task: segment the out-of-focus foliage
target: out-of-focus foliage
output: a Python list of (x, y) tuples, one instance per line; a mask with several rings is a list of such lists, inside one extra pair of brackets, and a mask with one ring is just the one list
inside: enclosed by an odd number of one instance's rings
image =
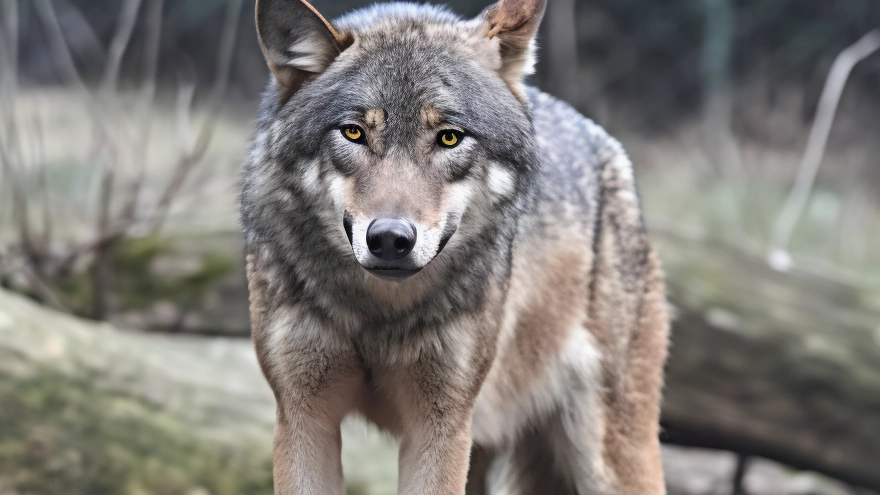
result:
[[(578, 40), (578, 59), (585, 104), (597, 104), (596, 99), (610, 95), (619, 103), (638, 108), (644, 121), (661, 128), (668, 128), (670, 116), (681, 116), (687, 111), (697, 111), (703, 92), (704, 65), (702, 61), (705, 40), (717, 34), (706, 30), (709, 9), (729, 9), (727, 29), (732, 30), (730, 42), (732, 86), (739, 87), (762, 83), (767, 85), (768, 99), (794, 86), (808, 89), (814, 103), (834, 56), (865, 33), (880, 24), (880, 3), (872, 0), (850, 0), (835, 2), (816, 0), (798, 0), (686, 1), (650, 2), (639, 0), (578, 0), (575, 14)], [(861, 68), (863, 88), (875, 87), (880, 78), (880, 62), (876, 61)], [(804, 107), (804, 117), (811, 117), (809, 105)]]
[[(649, 2), (642, 0), (577, 0), (574, 13), (577, 47), (577, 76), (572, 79), (577, 85), (578, 107), (597, 110), (605, 99), (613, 98), (619, 114), (621, 104), (638, 116), (638, 125), (666, 129), (670, 117), (697, 111), (703, 91), (703, 44), (708, 35), (707, 16), (710, 8), (727, 9), (730, 22), (731, 84), (744, 90), (761, 88), (760, 99), (773, 100), (793, 86), (808, 93), (802, 106), (803, 117), (809, 117), (834, 54), (880, 23), (880, 4), (874, 0), (827, 1), (823, 0), (720, 0)], [(213, 74), (226, 0), (167, 0), (164, 14), (161, 65), (164, 82), (173, 83), (181, 77), (208, 81)], [(56, 0), (60, 21), (86, 73), (99, 74), (106, 44), (113, 34), (123, 1), (117, 0)], [(243, 94), (252, 95), (264, 85), (267, 73), (258, 50), (251, 15), (254, 0), (245, 1), (232, 84)], [(23, 75), (43, 82), (57, 79), (42, 29), (28, 7), (29, 2), (23, 2)], [(355, 0), (314, 0), (314, 4), (331, 18), (368, 3)], [(880, 60), (862, 66), (857, 86), (869, 90), (880, 84)], [(130, 77), (139, 74), (142, 48), (137, 36), (145, 21), (140, 19), (125, 67)], [(442, 3), (465, 16), (476, 16), (490, 1), (449, 0)], [(548, 68), (542, 62), (538, 81), (543, 81)], [(545, 23), (543, 37), (551, 36), (553, 27)], [(876, 91), (866, 91), (866, 96), (880, 101)]]

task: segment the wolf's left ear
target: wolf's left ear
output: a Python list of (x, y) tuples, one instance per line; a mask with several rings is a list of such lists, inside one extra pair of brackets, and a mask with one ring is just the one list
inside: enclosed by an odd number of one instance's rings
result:
[(340, 33), (311, 5), (306, 0), (256, 0), (256, 24), (261, 47), (270, 68), (280, 85), (291, 95), (296, 92), (309, 77), (324, 71), (351, 42), (350, 37)]
[(500, 0), (483, 12), (483, 24), (486, 38), (499, 40), (501, 62), (500, 75), (514, 92), (522, 97), (522, 82), (524, 77), (534, 72), (535, 56), (535, 40), (548, 0)]

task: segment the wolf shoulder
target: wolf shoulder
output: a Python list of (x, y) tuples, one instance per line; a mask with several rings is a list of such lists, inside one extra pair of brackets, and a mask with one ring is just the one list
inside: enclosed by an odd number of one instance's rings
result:
[(635, 195), (636, 190), (631, 163), (620, 142), (606, 132), (602, 127), (580, 113), (568, 104), (535, 88), (529, 87), (527, 93), (540, 152), (539, 195), (543, 202), (563, 202), (587, 208), (595, 203), (610, 175), (614, 177), (615, 187), (623, 187)]

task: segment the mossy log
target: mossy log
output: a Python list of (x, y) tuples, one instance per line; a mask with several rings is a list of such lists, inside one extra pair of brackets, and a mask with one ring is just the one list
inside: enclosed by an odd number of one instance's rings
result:
[(0, 291), (0, 493), (79, 494), (113, 493), (137, 495), (272, 494), (271, 465), (266, 447), (273, 424), (273, 402), (259, 374), (249, 347), (233, 340), (159, 337), (119, 330), (47, 310), (22, 297)]
[[(249, 340), (236, 339), (151, 335), (125, 331), (51, 311), (25, 298), (0, 290), (0, 494), (81, 495), (109, 494), (132, 495), (271, 495), (271, 436), (274, 423), (274, 399), (259, 370)], [(355, 424), (347, 425), (344, 457), (349, 493), (368, 495), (393, 493), (396, 480), (396, 451), (392, 442)]]
[(683, 445), (721, 449), (768, 458), (800, 469), (816, 471), (858, 486), (880, 491), (880, 295), (802, 272), (778, 273), (755, 256), (721, 245), (655, 234), (655, 241), (667, 271), (670, 299), (676, 311), (663, 414), (666, 441)]

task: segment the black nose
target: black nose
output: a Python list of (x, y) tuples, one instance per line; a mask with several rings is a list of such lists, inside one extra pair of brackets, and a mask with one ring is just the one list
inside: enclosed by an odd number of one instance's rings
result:
[(366, 237), (368, 248), (373, 255), (384, 261), (397, 261), (407, 256), (413, 249), (416, 243), (417, 237), (415, 226), (409, 220), (397, 218), (380, 218), (374, 220), (367, 229)]

